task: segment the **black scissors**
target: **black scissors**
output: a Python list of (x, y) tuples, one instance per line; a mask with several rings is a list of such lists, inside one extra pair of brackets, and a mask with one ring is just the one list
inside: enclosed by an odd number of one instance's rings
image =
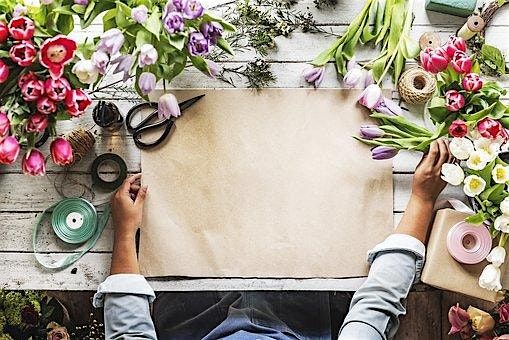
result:
[[(156, 102), (147, 102), (133, 106), (128, 112), (126, 118), (126, 126), (128, 131), (132, 133), (135, 145), (141, 149), (146, 149), (158, 146), (161, 143), (167, 138), (170, 133), (176, 119), (176, 117), (169, 117), (169, 118), (154, 122), (154, 119), (158, 117), (157, 104)], [(142, 142), (141, 137), (142, 133), (152, 130), (160, 129), (164, 126), (164, 130), (159, 138), (152, 142)], [(151, 113), (138, 124), (135, 126), (132, 125), (132, 118), (147, 108), (151, 108), (155, 110)], [(203, 97), (206, 95), (203, 94), (187, 100), (179, 104), (181, 112), (183, 112), (192, 106)]]

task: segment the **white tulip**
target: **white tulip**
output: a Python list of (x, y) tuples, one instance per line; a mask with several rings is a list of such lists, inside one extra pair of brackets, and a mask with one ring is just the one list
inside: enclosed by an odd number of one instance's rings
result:
[(502, 289), (501, 282), (500, 283), (501, 272), (499, 268), (492, 264), (488, 264), (484, 269), (481, 274), (479, 278), (479, 286), (485, 289), (491, 290), (496, 292)]
[(467, 167), (473, 170), (481, 170), (485, 168), (488, 162), (485, 152), (476, 150), (471, 153), (466, 163)]
[(486, 258), (487, 261), (492, 263), (494, 266), (499, 267), (505, 262), (506, 252), (505, 248), (500, 246), (495, 246), (497, 247), (494, 247)]
[(486, 182), (480, 177), (476, 175), (470, 175), (465, 178), (464, 183), (464, 187), (463, 189), (466, 195), (470, 197), (474, 197), (478, 195), (483, 192), (486, 186)]
[(475, 150), (484, 152), (486, 161), (490, 162), (495, 159), (500, 151), (501, 143), (498, 141), (493, 141), (490, 139), (484, 137), (474, 140), (474, 142)]
[(470, 155), (474, 150), (474, 146), (472, 142), (467, 138), (453, 138), (450, 143), (449, 146), (451, 153), (456, 159), (460, 160), (464, 160), (468, 159)]
[(495, 182), (501, 184), (501, 183), (505, 183), (509, 181), (509, 168), (508, 166), (504, 166), (500, 164), (496, 164), (492, 171), (492, 177)]
[(441, 172), (442, 176), (441, 177), (444, 181), (453, 185), (460, 185), (463, 181), (465, 177), (464, 171), (463, 170), (460, 165), (455, 164), (445, 163), (442, 165)]
[(506, 197), (500, 204), (500, 209), (503, 214), (509, 216), (509, 197)]
[(72, 71), (78, 78), (82, 83), (86, 84), (90, 84), (94, 83), (97, 79), (99, 74), (99, 70), (94, 64), (91, 60), (81, 60), (76, 63), (72, 69)]
[(509, 233), (509, 216), (505, 215), (501, 215), (496, 218), (494, 222), (494, 228), (504, 233)]

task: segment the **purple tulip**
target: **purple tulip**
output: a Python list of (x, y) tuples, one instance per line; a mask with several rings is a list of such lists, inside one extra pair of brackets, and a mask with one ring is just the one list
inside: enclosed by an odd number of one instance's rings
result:
[(316, 88), (320, 85), (323, 80), (325, 73), (325, 68), (326, 67), (323, 66), (319, 67), (314, 67), (304, 70), (303, 75), (304, 79), (310, 84), (313, 84)]
[(155, 64), (158, 58), (158, 53), (154, 46), (150, 44), (144, 44), (140, 47), (140, 51), (139, 62), (138, 60), (139, 67), (142, 67)]
[(351, 88), (356, 88), (361, 86), (364, 87), (366, 75), (366, 72), (360, 68), (356, 67), (358, 68), (353, 68), (348, 71), (345, 75), (343, 79), (344, 84), (348, 87)]
[(200, 1), (196, 0), (185, 0), (183, 3), (183, 14), (184, 18), (189, 19), (195, 19), (203, 15), (204, 9)]
[(13, 11), (12, 15), (14, 19), (15, 18), (26, 15), (28, 11), (27, 7), (24, 6), (20, 4), (16, 4), (13, 10)]
[(207, 55), (209, 52), (210, 44), (209, 46), (209, 41), (205, 38), (201, 32), (194, 32), (189, 35), (188, 48), (189, 53), (193, 56), (198, 56)]
[(115, 64), (117, 65), (114, 71), (113, 70), (113, 74), (117, 74), (118, 73), (123, 72), (123, 82), (127, 81), (130, 77), (130, 71), (133, 63), (133, 59), (132, 55), (121, 55), (111, 62), (111, 64)]
[(395, 116), (402, 115), (402, 110), (400, 106), (390, 99), (383, 97), (379, 102), (374, 108), (375, 111), (391, 116)]
[(153, 91), (156, 85), (156, 78), (154, 74), (149, 72), (143, 72), (139, 77), (138, 81), (138, 85), (141, 91), (144, 95), (146, 95)]
[(87, 6), (89, 1), (87, 0), (74, 0), (74, 3), (78, 5)]
[(365, 79), (364, 88), (366, 88), (371, 85), (375, 83), (375, 82), (372, 71), (368, 71), (366, 74)]
[(184, 20), (182, 14), (177, 12), (167, 12), (163, 17), (163, 24), (165, 28), (168, 33), (173, 34), (178, 32), (182, 32), (184, 29)]
[(182, 12), (184, 8), (184, 4), (185, 0), (170, 0), (166, 3), (164, 11), (163, 16), (164, 17), (166, 13), (175, 11)]
[(366, 139), (373, 139), (382, 137), (384, 135), (384, 131), (381, 129), (376, 125), (362, 125), (360, 129), (360, 136)]
[(141, 24), (146, 22), (148, 18), (148, 9), (145, 5), (141, 5), (132, 9), (131, 14), (131, 18), (136, 22)]
[(106, 66), (107, 68), (109, 62), (109, 58), (107, 54), (105, 52), (101, 51), (96, 51), (92, 54), (91, 59), (91, 61), (94, 66), (99, 70), (99, 73), (104, 75), (106, 72)]
[(211, 44), (216, 44), (218, 40), (222, 37), (223, 29), (223, 27), (219, 24), (215, 22), (205, 22), (200, 25), (200, 30), (205, 37), (205, 38), (209, 40)]
[(207, 64), (208, 72), (206, 73), (204, 72), (206, 75), (212, 77), (210, 78), (214, 78), (217, 77), (220, 73), (219, 66), (214, 61), (210, 60), (205, 60), (206, 64)]
[(101, 35), (99, 45), (97, 46), (97, 50), (102, 51), (108, 53), (112, 56), (118, 53), (124, 42), (124, 37), (121, 31), (117, 28), (112, 28), (105, 32)]
[(176, 98), (173, 94), (163, 94), (159, 99), (158, 104), (158, 113), (160, 119), (167, 119), (172, 116), (175, 117), (179, 117), (181, 113), (180, 108), (178, 102)]
[(381, 90), (379, 86), (375, 84), (371, 84), (373, 85), (368, 86), (362, 93), (358, 100), (360, 104), (370, 109), (374, 108), (379, 104), (382, 99), (382, 94)]
[(395, 148), (386, 146), (376, 146), (371, 150), (372, 154), (372, 158), (375, 160), (383, 160), (390, 159), (394, 157), (398, 154), (399, 150)]

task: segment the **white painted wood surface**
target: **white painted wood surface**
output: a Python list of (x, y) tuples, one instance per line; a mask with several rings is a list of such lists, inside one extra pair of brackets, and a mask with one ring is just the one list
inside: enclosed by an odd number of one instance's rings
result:
[[(33, 178), (22, 175), (19, 165), (11, 167), (0, 166), (0, 185), (2, 194), (0, 198), (0, 288), (18, 289), (73, 290), (95, 290), (98, 284), (108, 275), (112, 245), (112, 229), (109, 223), (96, 247), (70, 268), (59, 272), (50, 272), (40, 267), (33, 258), (31, 242), (32, 228), (37, 214), (60, 198), (53, 185), (56, 176), (61, 176), (61, 168), (49, 165), (47, 178)], [(196, 290), (356, 290), (364, 278), (332, 279), (187, 279), (186, 278), (150, 280), (152, 286), (157, 290), (189, 291)], [(277, 49), (266, 57), (278, 79), (274, 87), (307, 87), (300, 74), (307, 67), (306, 63), (333, 41), (332, 37), (295, 32), (288, 38), (281, 37), (277, 39)], [(72, 169), (72, 179), (90, 185), (90, 167), (95, 156), (107, 152), (117, 153), (126, 160), (129, 172), (134, 173), (141, 171), (140, 154), (126, 130), (110, 133), (94, 127), (90, 111), (82, 119), (60, 123), (58, 131), (64, 133), (78, 126), (92, 129), (97, 139), (94, 154), (87, 157)], [(339, 0), (335, 9), (320, 11), (314, 8), (313, 0), (301, 0), (297, 6), (304, 11), (311, 10), (317, 22), (336, 33), (341, 33), (360, 10), (364, 1)], [(409, 196), (413, 170), (419, 159), (419, 155), (402, 151), (394, 160), (394, 224), (399, 221)], [(438, 31), (444, 40), (464, 23), (464, 18), (424, 11), (425, 0), (417, 0), (414, 9), (415, 17), (413, 35), (416, 39), (425, 31)], [(179, 88), (228, 87), (226, 83), (206, 77), (196, 70), (188, 70), (172, 82), (173, 87)], [(509, 50), (509, 42), (505, 38), (509, 31), (509, 8), (505, 8), (494, 20), (488, 32), (488, 39), (505, 51)], [(73, 251), (73, 247), (63, 244), (50, 232), (48, 227), (40, 238), (39, 248), (50, 256), (58, 257)], [(334, 67), (331, 63), (327, 69), (327, 74), (322, 87), (343, 88), (335, 73)], [(251, 60), (257, 56), (251, 52), (244, 52), (224, 64), (232, 66)], [(404, 113), (421, 124), (423, 107), (412, 107), (410, 112)], [(359, 60), (368, 60), (376, 55), (376, 50), (361, 48), (358, 54)], [(442, 197), (463, 198), (461, 191), (448, 187)], [(126, 113), (132, 103), (128, 101), (116, 101), (122, 113)], [(96, 191), (95, 204), (108, 200), (108, 194)], [(99, 35), (101, 27), (95, 23), (89, 30)], [(73, 35), (79, 39), (85, 35), (79, 30)], [(69, 188), (70, 192), (80, 194), (79, 188)], [(509, 87), (508, 77), (501, 80), (505, 86)], [(245, 87), (240, 79), (235, 81), (238, 87)], [(224, 1), (210, 0), (209, 4), (213, 5)], [(393, 92), (393, 97), (398, 98), (397, 92)]]

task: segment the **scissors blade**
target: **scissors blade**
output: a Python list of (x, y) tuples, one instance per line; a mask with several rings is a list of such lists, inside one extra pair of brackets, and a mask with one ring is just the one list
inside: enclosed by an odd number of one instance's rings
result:
[(205, 94), (204, 94), (197, 96), (187, 100), (181, 103), (179, 103), (179, 105), (181, 112), (182, 112), (194, 105), (195, 103), (205, 96)]

